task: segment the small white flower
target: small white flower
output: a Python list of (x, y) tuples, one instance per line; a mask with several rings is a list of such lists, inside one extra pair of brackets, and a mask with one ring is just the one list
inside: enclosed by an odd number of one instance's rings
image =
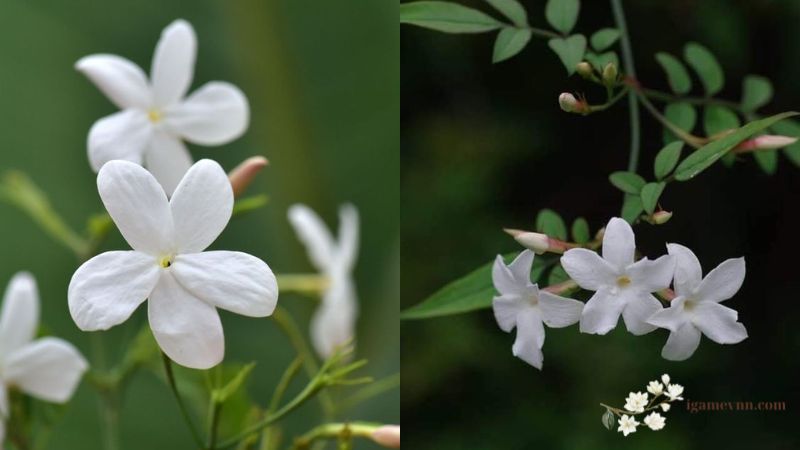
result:
[(619, 421), (618, 431), (622, 432), (625, 437), (631, 433), (636, 432), (636, 427), (641, 424), (637, 421), (636, 421), (634, 417), (626, 415), (622, 415)]
[(314, 314), (311, 323), (311, 334), (312, 342), (318, 354), (324, 358), (330, 357), (337, 348), (353, 340), (358, 312), (357, 296), (352, 274), (358, 254), (359, 240), (359, 217), (357, 209), (353, 205), (347, 204), (342, 206), (339, 211), (340, 228), (337, 241), (316, 213), (306, 206), (297, 204), (289, 208), (288, 217), (299, 238), (305, 245), (313, 265), (328, 278), (329, 284), (323, 296), (321, 305)]
[(671, 405), (668, 403), (662, 403), (658, 406), (660, 406), (663, 412), (666, 412), (670, 410)]
[(676, 244), (667, 244), (668, 252), (676, 258), (674, 285), (677, 296), (670, 303), (670, 307), (656, 312), (647, 320), (650, 324), (670, 330), (670, 335), (661, 353), (665, 359), (678, 361), (687, 359), (696, 351), (703, 333), (711, 340), (720, 344), (735, 344), (747, 338), (747, 332), (743, 324), (738, 321), (738, 312), (719, 303), (730, 298), (741, 288), (745, 275), (745, 258), (727, 259), (703, 278), (700, 264), (693, 252), (684, 246)]
[(80, 59), (74, 67), (86, 76), (122, 110), (95, 122), (88, 135), (88, 155), (92, 167), (96, 172), (109, 160), (122, 159), (147, 166), (164, 188), (170, 196), (192, 163), (192, 158), (182, 140), (206, 146), (225, 144), (241, 136), (247, 128), (249, 120), (249, 106), (244, 94), (230, 83), (215, 81), (206, 84), (184, 99), (192, 81), (196, 55), (197, 39), (192, 26), (184, 20), (176, 20), (165, 28), (155, 49), (149, 81), (141, 68), (125, 58), (108, 54), (95, 54)]
[(191, 368), (206, 369), (218, 364), (224, 357), (224, 335), (217, 307), (251, 317), (264, 317), (272, 314), (278, 299), (277, 280), (266, 263), (250, 254), (227, 251), (204, 251), (223, 231), (231, 217), (233, 202), (232, 188), (224, 170), (214, 161), (202, 160), (193, 165), (179, 184), (170, 201), (154, 177), (142, 167), (126, 161), (116, 160), (104, 165), (97, 177), (98, 190), (105, 207), (133, 251), (111, 251), (96, 256), (85, 263), (75, 272), (69, 285), (68, 300), (71, 315), (78, 327), (85, 331), (104, 330), (123, 322), (147, 299), (149, 324), (160, 347), (175, 362)]
[(671, 401), (680, 400), (684, 400), (681, 396), (684, 391), (684, 386), (677, 384), (670, 384), (667, 389), (667, 391), (665, 394)]
[(499, 254), (493, 266), (492, 277), (495, 289), (501, 294), (493, 298), (493, 311), (499, 327), (506, 332), (511, 332), (516, 326), (517, 332), (516, 339), (512, 347), (513, 354), (536, 368), (541, 369), (543, 361), (542, 347), (544, 342), (545, 334), (543, 323), (555, 328), (567, 327), (579, 321), (584, 304), (578, 301), (558, 296), (539, 289), (536, 284), (531, 283), (531, 270), (535, 254), (528, 249), (519, 254), (512, 263), (507, 266)]
[(674, 272), (674, 261), (671, 256), (665, 255), (653, 261), (645, 258), (634, 263), (635, 247), (635, 239), (633, 231), (627, 222), (619, 218), (612, 218), (607, 225), (603, 239), (602, 257), (593, 251), (582, 248), (568, 250), (561, 259), (561, 264), (572, 279), (583, 288), (595, 292), (584, 308), (580, 324), (580, 332), (604, 335), (615, 327), (621, 314), (629, 332), (639, 335), (653, 331), (657, 327), (646, 322), (655, 312), (662, 309), (662, 305), (651, 293), (668, 287)]
[(670, 376), (667, 374), (663, 374), (661, 378), (662, 383), (665, 385), (669, 385), (670, 383)]
[(636, 392), (630, 392), (626, 400), (624, 407), (627, 411), (638, 413), (644, 412), (644, 408), (645, 408), (648, 402), (648, 397), (646, 393)]
[(8, 400), (7, 389), (12, 386), (31, 396), (50, 402), (65, 403), (73, 394), (83, 374), (88, 368), (87, 362), (77, 349), (69, 343), (59, 338), (49, 337), (34, 340), (39, 323), (40, 308), (38, 290), (34, 278), (25, 272), (14, 275), (5, 293), (0, 314), (0, 445), (4, 440), (4, 423), (11, 413)]
[(661, 383), (657, 381), (652, 381), (648, 384), (647, 389), (647, 391), (654, 395), (659, 395), (664, 392), (663, 391), (664, 386)]
[(652, 430), (657, 431), (663, 429), (665, 425), (665, 417), (661, 416), (658, 412), (653, 412), (644, 418), (644, 423)]

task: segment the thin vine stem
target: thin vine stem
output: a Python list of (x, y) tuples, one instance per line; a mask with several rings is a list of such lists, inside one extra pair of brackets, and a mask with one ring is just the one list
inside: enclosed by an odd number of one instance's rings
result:
[[(628, 164), (628, 171), (632, 172), (636, 172), (638, 164), (641, 142), (640, 117), (638, 100), (634, 91), (628, 93), (630, 132), (630, 150)], [(610, 0), (615, 23), (620, 33), (620, 39), (624, 69), (627, 75), (636, 78), (635, 67), (630, 40), (626, 24), (621, 0)]]
[(172, 367), (172, 363), (168, 356), (162, 352), (162, 357), (164, 365), (166, 376), (170, 387), (176, 400), (182, 416), (188, 427), (199, 449), (200, 448), (204, 448), (205, 446), (198, 430), (191, 419), (189, 412), (178, 391)]

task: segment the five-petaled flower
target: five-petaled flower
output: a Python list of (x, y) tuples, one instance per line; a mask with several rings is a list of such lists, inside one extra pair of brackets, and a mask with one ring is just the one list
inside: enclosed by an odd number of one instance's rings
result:
[(624, 407), (627, 411), (638, 413), (644, 412), (644, 408), (648, 403), (648, 397), (646, 393), (638, 392), (630, 392), (626, 400)]
[(518, 331), (512, 349), (513, 354), (538, 369), (542, 369), (543, 357), (541, 349), (544, 343), (545, 333), (543, 324), (556, 328), (569, 326), (579, 321), (584, 303), (572, 299), (564, 298), (538, 288), (537, 284), (531, 283), (531, 270), (535, 254), (529, 250), (525, 250), (517, 256), (513, 262), (507, 266), (499, 254), (493, 266), (492, 275), (494, 286), (500, 294), (493, 299), (493, 311), (499, 327), (506, 332), (511, 332), (515, 326)]
[(615, 327), (621, 314), (629, 332), (639, 335), (652, 331), (657, 327), (646, 322), (655, 312), (662, 309), (662, 305), (651, 293), (668, 287), (674, 272), (674, 261), (671, 256), (665, 255), (655, 260), (644, 259), (634, 262), (636, 248), (633, 230), (627, 222), (619, 218), (612, 218), (606, 227), (602, 245), (602, 257), (593, 251), (581, 248), (568, 250), (561, 259), (561, 264), (572, 279), (583, 288), (596, 292), (586, 304), (580, 322), (580, 331), (586, 333), (605, 334)]
[(230, 83), (215, 81), (206, 84), (184, 99), (193, 79), (197, 42), (193, 28), (186, 21), (176, 20), (164, 30), (155, 49), (149, 81), (141, 68), (129, 60), (115, 55), (99, 54), (84, 57), (76, 63), (76, 68), (83, 73), (122, 110), (99, 120), (92, 126), (88, 138), (88, 155), (92, 167), (96, 172), (108, 161), (120, 159), (146, 165), (163, 187), (170, 196), (192, 163), (192, 158), (182, 140), (201, 145), (219, 145), (232, 141), (244, 133), (249, 121), (249, 107), (246, 97), (239, 89)]
[(684, 386), (677, 384), (670, 384), (667, 389), (667, 392), (664, 394), (671, 400), (669, 401), (683, 400), (682, 395), (684, 391)]
[(666, 418), (657, 412), (652, 412), (643, 419), (644, 423), (652, 430), (657, 431), (663, 429), (665, 425)]
[(288, 217), (299, 238), (305, 245), (311, 262), (328, 279), (321, 304), (311, 320), (311, 338), (316, 351), (323, 359), (332, 356), (336, 349), (353, 341), (358, 310), (357, 296), (352, 273), (357, 258), (359, 243), (359, 216), (356, 208), (348, 203), (339, 209), (339, 233), (337, 242), (318, 215), (305, 205), (297, 204), (289, 208)]
[(88, 365), (85, 359), (74, 346), (64, 340), (53, 337), (46, 337), (34, 340), (39, 322), (39, 301), (38, 290), (34, 279), (30, 274), (22, 272), (13, 277), (5, 293), (0, 314), (0, 445), (4, 440), (5, 422), (11, 414), (8, 396), (8, 389), (14, 387), (29, 395), (49, 402), (64, 403), (71, 397)]
[(248, 254), (228, 251), (204, 251), (222, 232), (231, 217), (233, 204), (232, 188), (224, 171), (215, 161), (202, 160), (193, 165), (179, 184), (170, 200), (155, 178), (141, 166), (120, 160), (105, 164), (97, 176), (98, 191), (107, 210), (133, 251), (113, 251), (100, 254), (83, 264), (73, 275), (68, 292), (69, 310), (78, 327), (85, 331), (104, 330), (123, 322), (147, 299), (149, 324), (160, 347), (174, 361), (187, 367), (205, 369), (218, 364), (224, 357), (224, 335), (217, 307), (251, 317), (269, 316), (276, 306), (278, 295), (277, 280), (266, 262)]
[(636, 428), (641, 422), (636, 421), (634, 417), (626, 415), (622, 415), (619, 421), (618, 431), (623, 433), (624, 437), (632, 433), (636, 432)]
[(671, 302), (669, 307), (657, 312), (647, 321), (652, 324), (670, 330), (670, 335), (661, 353), (665, 359), (678, 361), (688, 359), (695, 351), (703, 334), (713, 341), (722, 344), (735, 344), (747, 338), (747, 332), (743, 324), (738, 321), (738, 312), (719, 303), (730, 298), (741, 288), (745, 275), (745, 258), (727, 259), (703, 278), (700, 263), (692, 251), (680, 244), (667, 244), (668, 251), (676, 260), (674, 285), (677, 296)]

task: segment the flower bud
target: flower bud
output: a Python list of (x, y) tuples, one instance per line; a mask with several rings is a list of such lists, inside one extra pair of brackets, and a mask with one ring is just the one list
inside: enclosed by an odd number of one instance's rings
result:
[(618, 71), (616, 66), (613, 62), (609, 62), (604, 68), (602, 74), (603, 83), (607, 86), (612, 86), (616, 85), (618, 76)]
[(229, 173), (229, 179), (231, 183), (235, 197), (239, 197), (247, 188), (252, 182), (257, 174), (268, 164), (268, 160), (262, 156), (254, 156), (245, 160)]
[(794, 144), (799, 139), (792, 137), (777, 135), (763, 135), (744, 141), (732, 150), (736, 153), (740, 153), (763, 150), (774, 150)]
[(521, 245), (533, 251), (537, 254), (541, 254), (547, 252), (550, 247), (550, 240), (547, 235), (539, 233), (513, 229), (504, 229), (505, 232), (510, 235)]
[(593, 75), (593, 69), (591, 65), (585, 61), (581, 61), (583, 62), (578, 63), (576, 67), (576, 72), (585, 79), (590, 79)]
[(563, 111), (572, 113), (585, 114), (589, 112), (589, 106), (584, 99), (578, 99), (573, 95), (569, 93), (562, 93), (559, 97), (559, 105)]
[(667, 211), (661, 210), (653, 213), (652, 218), (653, 223), (659, 225), (663, 224), (669, 221), (674, 213)]
[(378, 444), (387, 448), (400, 448), (400, 426), (394, 425), (384, 425), (375, 430), (371, 435), (371, 439)]

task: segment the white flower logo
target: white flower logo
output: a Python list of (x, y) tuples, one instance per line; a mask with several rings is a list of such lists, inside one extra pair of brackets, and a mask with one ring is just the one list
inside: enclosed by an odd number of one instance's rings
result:
[(339, 211), (340, 224), (338, 242), (333, 237), (331, 233), (316, 213), (305, 205), (298, 204), (289, 208), (288, 217), (299, 238), (305, 245), (312, 264), (328, 278), (329, 284), (324, 294), (321, 306), (317, 309), (311, 322), (311, 334), (312, 342), (318, 354), (324, 358), (330, 357), (337, 348), (353, 340), (358, 312), (357, 294), (352, 277), (352, 273), (358, 253), (359, 239), (359, 217), (357, 209), (351, 204), (343, 205)]
[(52, 336), (34, 340), (39, 323), (39, 297), (36, 283), (31, 275), (23, 272), (14, 275), (5, 293), (0, 314), (0, 443), (4, 441), (5, 423), (10, 414), (7, 388), (13, 386), (32, 396), (49, 402), (64, 403), (72, 396), (83, 374), (88, 368), (88, 363), (76, 348), (64, 340)]
[(140, 166), (126, 161), (110, 161), (99, 172), (97, 182), (100, 196), (109, 213), (133, 251), (112, 251), (101, 254), (84, 263), (73, 275), (68, 292), (69, 310), (78, 327), (85, 331), (104, 330), (123, 322), (147, 299), (149, 324), (160, 347), (175, 362), (191, 368), (206, 369), (218, 364), (224, 357), (224, 336), (217, 307), (250, 317), (263, 317), (272, 314), (278, 299), (277, 281), (268, 265), (258, 258), (241, 252), (221, 251), (204, 251), (225, 228), (231, 216), (233, 201), (232, 188), (224, 171), (215, 161), (201, 160), (192, 166), (178, 186), (170, 201), (154, 177)]
[(96, 172), (108, 161), (122, 159), (147, 166), (170, 196), (192, 163), (192, 158), (182, 140), (201, 145), (219, 145), (232, 141), (243, 134), (249, 123), (249, 107), (246, 97), (239, 89), (230, 83), (215, 81), (205, 84), (188, 97), (184, 98), (192, 82), (197, 46), (195, 33), (188, 21), (176, 20), (164, 30), (155, 50), (149, 81), (141, 68), (129, 60), (115, 55), (99, 54), (84, 57), (76, 63), (76, 68), (87, 76), (121, 111), (101, 119), (92, 126), (88, 138), (88, 155), (92, 167)]
[(628, 436), (630, 434), (636, 432), (637, 426), (640, 425), (640, 422), (636, 421), (635, 418), (627, 415), (622, 415), (619, 421), (618, 431), (622, 432), (624, 436)]

